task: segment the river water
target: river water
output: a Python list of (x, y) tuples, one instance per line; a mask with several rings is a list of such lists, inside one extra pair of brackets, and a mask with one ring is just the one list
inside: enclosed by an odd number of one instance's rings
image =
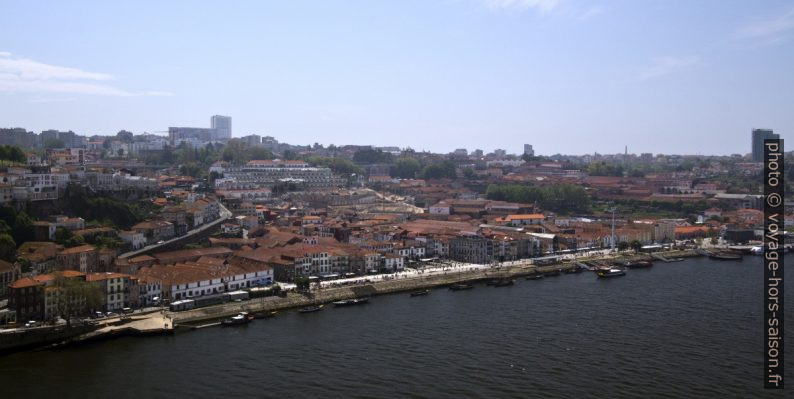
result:
[[(448, 398), (480, 397), (551, 398), (659, 398), (704, 397), (723, 398), (784, 397), (781, 391), (763, 391), (762, 356), (763, 263), (761, 257), (751, 257), (739, 262), (718, 262), (700, 258), (629, 271), (627, 276), (602, 281), (589, 272), (530, 281), (518, 280), (514, 286), (498, 288), (482, 285), (468, 291), (433, 290), (429, 296), (411, 298), (406, 294), (375, 297), (366, 305), (344, 308), (327, 307), (321, 312), (306, 314), (286, 312), (271, 320), (258, 320), (248, 326), (208, 328), (165, 337), (125, 338), (57, 350), (19, 353), (0, 357), (0, 397), (142, 397), (413, 397)], [(787, 343), (786, 378), (794, 385), (794, 353)], [(794, 331), (794, 314), (791, 304), (786, 310), (788, 332)]]

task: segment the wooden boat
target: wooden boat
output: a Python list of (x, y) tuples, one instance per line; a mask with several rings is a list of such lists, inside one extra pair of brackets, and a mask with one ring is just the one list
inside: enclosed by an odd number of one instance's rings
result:
[(581, 273), (584, 269), (577, 265), (571, 268), (565, 269), (563, 273), (568, 274), (574, 274)]
[(310, 306), (302, 308), (297, 311), (300, 313), (308, 313), (315, 312), (319, 311), (323, 309), (324, 305), (318, 305), (314, 306)]
[(469, 284), (457, 283), (459, 284), (454, 284), (449, 287), (449, 289), (455, 291), (466, 290), (474, 288), (474, 286), (470, 284)]
[(266, 311), (264, 312), (260, 312), (254, 313), (254, 317), (257, 319), (265, 319), (274, 317), (279, 313), (276, 311)]
[(525, 277), (526, 280), (538, 280), (543, 278), (545, 276), (541, 273), (536, 273)]
[(425, 289), (424, 290), (416, 291), (410, 293), (410, 295), (411, 297), (424, 296), (429, 294), (431, 290)]
[(355, 299), (350, 299), (337, 301), (333, 302), (334, 306), (337, 307), (341, 307), (357, 305), (364, 304), (368, 303), (369, 299), (370, 298), (359, 298)]
[(726, 261), (733, 260), (742, 260), (743, 257), (742, 254), (734, 252), (722, 251), (724, 252), (711, 253), (709, 256), (710, 259)]

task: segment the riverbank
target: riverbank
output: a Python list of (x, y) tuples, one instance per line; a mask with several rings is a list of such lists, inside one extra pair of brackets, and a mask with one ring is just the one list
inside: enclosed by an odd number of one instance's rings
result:
[[(564, 271), (576, 267), (577, 262), (601, 261), (603, 262), (648, 260), (663, 263), (647, 254), (634, 254), (617, 256), (601, 256), (577, 259), (549, 265), (534, 265), (531, 258), (519, 263), (512, 262), (488, 268), (457, 272), (453, 266), (441, 273), (409, 278), (385, 280), (364, 284), (314, 290), (307, 295), (291, 293), (286, 297), (267, 297), (178, 312), (169, 312), (170, 316), (178, 327), (190, 328), (203, 322), (231, 316), (243, 311), (255, 313), (278, 311), (328, 303), (341, 300), (406, 292), (452, 285), (458, 283), (473, 282), (498, 278), (513, 278), (556, 270)], [(680, 258), (701, 256), (693, 250), (678, 250), (674, 251), (659, 252), (654, 254), (667, 258)]]
[(140, 336), (170, 334), (174, 332), (174, 324), (170, 317), (165, 311), (158, 309), (154, 309), (131, 315), (113, 317), (99, 320), (94, 320), (70, 326), (62, 325), (12, 329), (0, 331), (0, 354), (4, 354), (31, 349), (63, 346), (78, 343), (88, 342), (123, 336), (132, 335)]
[(460, 283), (468, 283), (500, 278), (515, 278), (553, 271), (563, 271), (577, 267), (578, 262), (596, 262), (611, 263), (617, 261), (631, 261), (646, 260), (664, 264), (659, 258), (683, 258), (701, 256), (693, 250), (655, 252), (653, 257), (649, 254), (581, 257), (547, 265), (534, 265), (532, 259), (503, 263), (499, 265), (471, 268), (450, 261), (444, 266), (409, 275), (395, 275), (382, 280), (336, 287), (324, 287), (312, 290), (308, 294), (290, 293), (285, 297), (265, 297), (178, 312), (172, 312), (158, 309), (125, 317), (110, 318), (79, 331), (72, 330), (68, 333), (57, 329), (58, 335), (40, 334), (45, 340), (25, 330), (19, 330), (15, 335), (15, 344), (2, 346), (3, 352), (8, 353), (21, 350), (98, 341), (128, 335), (156, 335), (171, 334), (179, 330), (188, 330), (200, 325), (238, 314), (243, 311), (254, 313), (265, 313), (299, 308), (342, 300), (409, 292), (447, 286)]

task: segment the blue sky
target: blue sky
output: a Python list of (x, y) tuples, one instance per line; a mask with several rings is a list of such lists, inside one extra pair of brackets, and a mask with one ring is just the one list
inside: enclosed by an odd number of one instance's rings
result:
[(627, 145), (630, 152), (721, 154), (749, 152), (751, 127), (768, 127), (789, 138), (794, 130), (794, 1), (704, 1), (456, 0), (245, 1), (223, 2), (176, 1), (90, 2), (0, 1), (0, 127), (73, 130), (81, 134), (113, 134), (123, 128), (139, 133), (165, 131), (168, 126), (208, 126), (211, 114), (232, 115), (234, 136), (256, 133), (294, 144), (320, 143), (394, 145), (445, 152), (460, 148), (521, 152), (523, 143), (531, 143), (539, 154), (617, 153)]

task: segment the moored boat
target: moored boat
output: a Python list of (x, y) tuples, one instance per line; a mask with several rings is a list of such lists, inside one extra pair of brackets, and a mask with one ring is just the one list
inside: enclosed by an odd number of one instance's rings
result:
[(278, 313), (277, 311), (264, 311), (262, 312), (258, 312), (254, 313), (255, 320), (256, 319), (263, 319), (275, 317)]
[(513, 285), (515, 281), (513, 279), (509, 278), (505, 278), (501, 279), (494, 284), (495, 287), (502, 287), (509, 286)]
[(723, 251), (721, 252), (711, 253), (709, 256), (710, 259), (719, 260), (726, 260), (724, 261), (733, 260), (740, 260), (743, 258), (742, 254), (733, 252)]
[(626, 262), (625, 265), (626, 267), (634, 269), (635, 268), (647, 268), (653, 266), (653, 263), (649, 261), (629, 261), (631, 262)]
[(324, 305), (318, 305), (314, 306), (310, 306), (302, 308), (297, 311), (300, 313), (308, 313), (315, 312), (319, 311), (323, 309)]
[(561, 275), (560, 274), (560, 270), (558, 269), (554, 269), (556, 270), (547, 271), (543, 274), (547, 277), (553, 277)]
[(334, 306), (339, 307), (350, 306), (364, 304), (368, 303), (369, 298), (358, 298), (354, 299), (350, 299), (337, 301), (333, 302)]
[(237, 315), (223, 320), (221, 323), (224, 326), (228, 326), (241, 325), (250, 323), (255, 317), (247, 312), (242, 312)]
[(467, 284), (460, 283), (456, 284), (449, 285), (449, 289), (455, 291), (466, 290), (474, 288), (474, 286), (470, 284)]
[(598, 278), (607, 278), (614, 277), (623, 276), (626, 274), (624, 270), (616, 268), (608, 268), (610, 269), (603, 270), (599, 270), (597, 273)]
[(410, 295), (411, 297), (424, 296), (429, 294), (431, 290), (425, 289), (424, 290), (416, 291), (410, 293)]
[(574, 274), (581, 273), (584, 269), (580, 267), (577, 265), (574, 266), (574, 267), (566, 269), (564, 271), (565, 274)]
[(531, 275), (525, 277), (526, 280), (538, 280), (543, 278), (544, 277), (542, 273), (535, 273)]

